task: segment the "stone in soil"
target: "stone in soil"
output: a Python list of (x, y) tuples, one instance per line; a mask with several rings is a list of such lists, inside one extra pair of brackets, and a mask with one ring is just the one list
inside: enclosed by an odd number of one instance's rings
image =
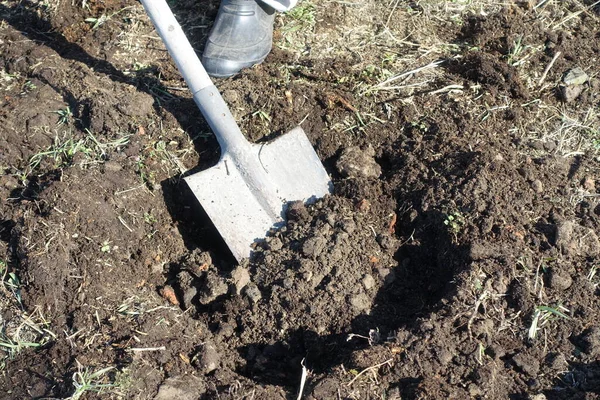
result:
[(255, 284), (251, 283), (246, 286), (244, 293), (249, 298), (252, 303), (257, 303), (262, 297), (260, 290)]
[(589, 257), (593, 257), (600, 254), (600, 242), (596, 233), (591, 229), (577, 224), (571, 221), (562, 221), (556, 225), (555, 245), (566, 255), (577, 255)]
[(367, 274), (363, 277), (362, 281), (363, 285), (367, 291), (368, 290), (369, 290), (375, 286), (375, 281), (372, 275), (368, 274)]
[(593, 178), (588, 176), (589, 177), (585, 177), (582, 183), (583, 186), (585, 190), (586, 190), (589, 192), (595, 192), (596, 188), (595, 181)]
[(231, 275), (235, 292), (235, 294), (241, 294), (242, 289), (250, 282), (250, 275), (247, 269), (241, 266), (238, 266), (232, 271)]
[(372, 146), (368, 145), (364, 150), (357, 146), (348, 147), (343, 150), (336, 164), (337, 170), (342, 176), (352, 178), (378, 178), (381, 174), (381, 168), (374, 159), (375, 151)]
[(201, 304), (206, 305), (212, 302), (221, 295), (225, 295), (228, 291), (229, 287), (223, 278), (219, 276), (216, 272), (208, 271), (204, 284), (201, 288), (200, 293), (198, 299)]
[(220, 355), (216, 349), (215, 345), (210, 342), (205, 342), (202, 346), (198, 352), (193, 359), (193, 364), (198, 368), (201, 373), (206, 374), (210, 373), (214, 371), (218, 368), (220, 360)]
[(172, 377), (164, 381), (160, 386), (154, 400), (170, 400), (174, 399), (183, 400), (197, 400), (206, 390), (203, 379), (187, 375), (183, 376)]
[(566, 85), (583, 85), (589, 80), (589, 76), (580, 67), (576, 67), (566, 72), (563, 78), (563, 83)]
[(566, 72), (563, 78), (563, 83), (559, 87), (559, 92), (563, 101), (567, 103), (572, 102), (578, 98), (585, 89), (585, 83), (588, 83), (589, 77), (581, 68), (577, 67)]
[(531, 184), (531, 185), (533, 189), (536, 193), (541, 193), (544, 191), (543, 184), (541, 181), (542, 180), (535, 179)]
[(546, 400), (547, 398), (544, 394), (540, 393), (541, 394), (537, 394), (529, 396), (529, 399), (532, 400)]
[(570, 103), (574, 101), (580, 96), (584, 89), (583, 85), (569, 86), (565, 85), (561, 85), (559, 88), (561, 97), (565, 103)]

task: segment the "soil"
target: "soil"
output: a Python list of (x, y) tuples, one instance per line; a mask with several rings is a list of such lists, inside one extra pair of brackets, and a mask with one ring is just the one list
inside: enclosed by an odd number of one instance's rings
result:
[[(315, 0), (304, 9), (317, 15), (308, 22), (294, 15), (277, 18), (274, 50), (263, 64), (216, 83), (250, 141), (265, 142), (301, 123), (332, 178), (335, 192), (312, 205), (292, 203), (285, 226), (258, 243), (252, 258), (238, 265), (182, 178), (216, 163), (220, 150), (138, 2), (122, 0), (53, 3), (27, 0), (0, 3), (0, 200), (0, 256), (3, 278), (0, 299), (0, 398), (259, 399), (296, 399), (305, 367), (304, 399), (466, 399), (593, 399), (600, 395), (600, 293), (596, 273), (600, 251), (600, 80), (600, 19), (598, 6), (589, 1), (518, 2), (503, 9), (483, 2), (480, 11), (401, 1), (392, 6), (369, 0), (360, 5)], [(219, 6), (215, 0), (180, 1), (172, 6), (199, 52)], [(584, 82), (569, 86), (563, 76), (577, 66), (588, 74)]]

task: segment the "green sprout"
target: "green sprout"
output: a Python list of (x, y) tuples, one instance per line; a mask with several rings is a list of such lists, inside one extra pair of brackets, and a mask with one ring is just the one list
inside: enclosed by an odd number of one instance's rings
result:
[(305, 1), (295, 7), (284, 15), (287, 21), (289, 18), (292, 22), (286, 24), (282, 30), (285, 36), (289, 34), (297, 31), (311, 29), (316, 23), (316, 6), (309, 1)]
[(8, 266), (4, 260), (0, 260), (0, 273), (2, 276), (1, 281), (5, 286), (15, 297), (20, 306), (22, 306), (22, 301), (21, 294), (20, 290), (21, 286), (20, 280), (16, 274), (12, 272), (8, 272)]
[(268, 113), (262, 110), (258, 110), (251, 115), (254, 117), (256, 117), (266, 125), (267, 125), (271, 122), (271, 118)]
[(153, 223), (157, 222), (156, 218), (150, 213), (144, 213), (144, 219), (145, 223), (149, 224), (150, 225), (155, 224)]
[(102, 243), (101, 250), (101, 252), (106, 253), (110, 253), (111, 249), (110, 241), (106, 240)]
[(444, 221), (444, 224), (449, 227), (450, 231), (455, 235), (459, 233), (462, 229), (464, 227), (465, 223), (464, 217), (460, 214), (460, 213), (456, 212), (455, 213), (449, 214)]
[(57, 110), (52, 112), (59, 115), (59, 118), (57, 124), (58, 125), (68, 124), (72, 119), (73, 118), (73, 114), (69, 106), (67, 106), (63, 109)]
[(533, 341), (536, 337), (538, 332), (539, 331), (550, 322), (555, 320), (559, 318), (568, 319), (570, 318), (563, 312), (570, 312), (568, 309), (560, 305), (554, 307), (546, 306), (537, 306), (535, 310), (533, 315), (532, 322), (528, 331), (528, 338)]

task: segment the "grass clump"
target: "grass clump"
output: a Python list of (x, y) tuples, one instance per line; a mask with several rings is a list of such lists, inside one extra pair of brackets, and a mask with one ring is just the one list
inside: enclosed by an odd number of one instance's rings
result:
[(40, 348), (46, 345), (56, 338), (55, 334), (49, 330), (50, 323), (42, 314), (40, 309), (36, 307), (36, 310), (30, 315), (24, 312), (21, 313), (10, 321), (1, 321), (0, 330), (0, 360), (13, 359), (17, 354), (26, 349), (34, 348)]
[(85, 19), (84, 22), (91, 24), (91, 29), (94, 30), (98, 29), (99, 27), (103, 25), (117, 15), (129, 9), (133, 8), (133, 6), (127, 6), (111, 14), (102, 13), (99, 17), (90, 17)]
[(67, 106), (63, 109), (53, 111), (53, 113), (57, 114), (59, 117), (57, 124), (60, 125), (67, 124), (72, 121), (73, 117), (73, 114), (69, 106)]
[(53, 143), (45, 150), (35, 154), (29, 159), (29, 175), (39, 169), (42, 163), (50, 162), (50, 167), (54, 169), (59, 169), (73, 164), (76, 156), (81, 154), (83, 157), (82, 165), (104, 162), (107, 158), (107, 152), (113, 150), (118, 151), (129, 143), (130, 135), (122, 135), (111, 141), (106, 142), (102, 142), (95, 137), (89, 130), (86, 130), (86, 136), (78, 139), (73, 136), (71, 132), (65, 132), (61, 137), (57, 134), (54, 138)]
[(567, 319), (570, 319), (564, 312), (568, 313), (570, 311), (564, 307), (559, 305), (554, 307), (541, 305), (536, 307), (533, 315), (532, 322), (529, 328), (528, 333), (528, 338), (533, 341), (537, 336), (538, 332), (543, 329), (549, 323), (560, 318)]
[(31, 172), (35, 170), (41, 165), (42, 161), (49, 159), (54, 160), (53, 164), (54, 168), (59, 168), (67, 165), (71, 163), (75, 155), (81, 152), (85, 154), (91, 153), (91, 149), (87, 148), (83, 139), (77, 140), (73, 138), (60, 138), (55, 136), (53, 144), (44, 151), (35, 154), (30, 158), (29, 165)]
[(36, 308), (31, 315), (24, 311), (21, 295), (21, 282), (17, 274), (9, 271), (9, 267), (4, 260), (0, 260), (0, 305), (2, 311), (8, 310), (12, 310), (12, 316), (6, 320), (0, 313), (0, 371), (4, 368), (7, 360), (14, 359), (17, 354), (27, 349), (32, 349), (41, 348), (56, 338), (55, 334), (49, 330), (50, 323), (43, 315), (40, 308)]
[(309, 1), (303, 1), (291, 10), (283, 14), (281, 18), (283, 24), (281, 31), (283, 40), (279, 44), (280, 47), (286, 50), (297, 52), (302, 52), (306, 51), (307, 41), (310, 35), (314, 30), (316, 23), (316, 16), (317, 10), (314, 4)]
[(20, 281), (17, 275), (13, 272), (8, 272), (8, 266), (4, 260), (0, 260), (0, 268), (1, 282), (5, 289), (7, 289), (14, 297), (18, 303), (22, 309), (22, 303), (20, 291)]
[(78, 400), (85, 394), (89, 392), (96, 393), (102, 393), (109, 389), (113, 389), (117, 387), (117, 385), (111, 381), (107, 373), (116, 367), (107, 367), (93, 372), (92, 369), (84, 367), (77, 361), (78, 367), (72, 378), (75, 389), (74, 393), (67, 399), (72, 400)]
[(301, 30), (312, 29), (316, 23), (316, 7), (311, 1), (303, 1), (291, 10), (284, 14), (285, 18), (286, 24), (282, 30), (284, 35), (285, 36)]

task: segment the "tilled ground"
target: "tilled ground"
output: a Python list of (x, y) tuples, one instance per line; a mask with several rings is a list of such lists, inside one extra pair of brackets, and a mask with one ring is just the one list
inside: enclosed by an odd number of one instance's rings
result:
[[(541, 399), (597, 398), (600, 388), (600, 335), (598, 298), (600, 129), (599, 10), (591, 1), (518, 2), (505, 8), (486, 2), (374, 2), (304, 1), (293, 13), (277, 18), (275, 48), (264, 64), (217, 83), (243, 130), (253, 142), (271, 139), (301, 123), (334, 181), (335, 193), (310, 206), (292, 204), (286, 226), (259, 243), (252, 259), (237, 266), (182, 177), (215, 164), (220, 150), (138, 2), (114, 1), (74, 2), (7, 1), (0, 4), (0, 91), (0, 274), (0, 398), (129, 398), (133, 399), (296, 398), (305, 366), (307, 374), (304, 399), (506, 398)], [(219, 3), (204, 0), (174, 4), (176, 14), (200, 51)]]

